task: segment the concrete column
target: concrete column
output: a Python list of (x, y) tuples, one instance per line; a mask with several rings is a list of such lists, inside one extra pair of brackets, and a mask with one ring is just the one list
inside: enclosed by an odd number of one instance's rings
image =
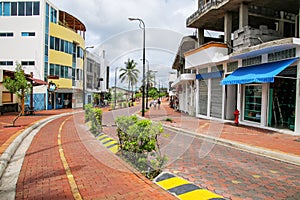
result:
[(211, 110), (211, 98), (212, 100), (211, 95), (212, 97), (211, 92), (212, 92), (211, 85), (211, 79), (208, 79), (207, 81), (208, 91), (208, 95), (207, 110), (207, 117), (211, 117), (211, 112), (210, 114)]
[(283, 36), (284, 34), (284, 20), (283, 22), (284, 16), (284, 11), (280, 11), (280, 18), (281, 18), (278, 23), (278, 30), (279, 34)]
[(248, 5), (247, 5), (243, 3), (240, 4), (239, 15), (239, 28), (241, 29), (243, 27), (248, 25)]
[(261, 126), (266, 126), (268, 125), (267, 121), (268, 117), (267, 118), (268, 112), (268, 97), (269, 89), (268, 91), (269, 85), (270, 84), (265, 83), (263, 84), (262, 85), (262, 99), (261, 116)]
[[(295, 129), (294, 131), (295, 135), (300, 135), (300, 124), (296, 122), (299, 122), (300, 118), (300, 62), (298, 59), (297, 66), (297, 73), (296, 90), (296, 99), (295, 114)], [(300, 56), (300, 48), (298, 47), (297, 49), (296, 56)]]
[(195, 98), (195, 102), (196, 114), (194, 115), (198, 116), (199, 114), (199, 109), (200, 111), (199, 104), (199, 81), (200, 80), (196, 79), (196, 91), (195, 96), (196, 94)]
[(242, 85), (238, 84), (237, 87), (237, 108), (240, 112), (239, 119), (240, 122), (244, 120), (242, 120), (243, 118), (244, 113), (243, 108), (243, 101), (242, 103), (243, 97), (243, 90)]
[(198, 45), (200, 46), (204, 44), (204, 29), (198, 28)]
[(224, 19), (224, 43), (229, 45), (232, 46), (231, 42), (232, 26), (232, 13), (229, 13), (229, 12), (225, 14)]

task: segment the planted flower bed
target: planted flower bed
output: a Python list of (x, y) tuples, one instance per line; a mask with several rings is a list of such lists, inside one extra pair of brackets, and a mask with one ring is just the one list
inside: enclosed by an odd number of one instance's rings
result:
[(163, 131), (162, 124), (158, 123), (154, 123), (150, 120), (140, 120), (135, 116), (121, 116), (116, 118), (117, 130), (117, 134), (119, 139), (120, 151), (121, 156), (131, 163), (135, 167), (143, 174), (148, 178), (151, 179), (155, 178), (162, 170), (163, 167), (167, 160), (166, 156), (161, 155), (158, 143), (158, 137)]

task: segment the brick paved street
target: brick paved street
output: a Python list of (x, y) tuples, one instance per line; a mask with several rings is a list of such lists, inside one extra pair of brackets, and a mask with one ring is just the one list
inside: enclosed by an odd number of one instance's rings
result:
[[(69, 119), (65, 116), (50, 122), (40, 130), (33, 140), (31, 145), (27, 152), (18, 181), (16, 193), (17, 199), (29, 198), (72, 199), (74, 195), (71, 190), (70, 183), (59, 152), (58, 135), (60, 127), (65, 120), (61, 133), (62, 149), (78, 190), (84, 199), (109, 199), (110, 197), (130, 199), (151, 199), (149, 194), (158, 198), (164, 199), (172, 197), (150, 181), (146, 179), (120, 159), (116, 157), (89, 133), (87, 127), (83, 122), (83, 112)], [(238, 199), (300, 199), (300, 187), (299, 183), (300, 177), (300, 166), (289, 164), (213, 143), (188, 134), (166, 129), (159, 139), (162, 151), (168, 155), (169, 161), (166, 170), (171, 172), (201, 187), (210, 190), (227, 198)], [(284, 152), (290, 155), (299, 155), (297, 137), (244, 126), (236, 127), (229, 124), (222, 124), (212, 121), (197, 119), (172, 110), (164, 103), (160, 109), (152, 109), (146, 113), (146, 117), (150, 116), (151, 120), (159, 121), (169, 126), (190, 131), (240, 142), (255, 147), (259, 146), (277, 152)], [(22, 127), (4, 128), (4, 126), (10, 124), (14, 115), (0, 116), (1, 134), (0, 138), (2, 153), (11, 142), (27, 127), (44, 118), (67, 111), (43, 111), (34, 116), (23, 116), (16, 123)], [(117, 140), (113, 119), (117, 116), (128, 115), (140, 111), (140, 106), (127, 109), (117, 110), (110, 112), (104, 112), (103, 124), (105, 125), (104, 132)], [(163, 121), (168, 117), (173, 118), (173, 123)]]
[[(82, 113), (66, 121), (62, 129), (62, 145), (65, 156), (82, 198), (87, 199), (169, 199), (173, 199), (173, 197), (145, 178), (107, 150), (88, 132), (86, 126), (82, 123), (84, 119)], [(41, 129), (32, 142), (30, 147), (27, 152), (17, 184), (17, 188), (16, 199), (72, 199), (73, 197), (65, 170), (60, 159), (57, 140), (60, 124), (69, 117), (67, 116), (53, 121)]]

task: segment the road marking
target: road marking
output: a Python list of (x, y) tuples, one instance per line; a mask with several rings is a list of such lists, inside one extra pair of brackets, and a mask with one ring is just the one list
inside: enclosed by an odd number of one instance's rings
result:
[(253, 177), (258, 179), (262, 177), (259, 175), (252, 175)]
[(161, 187), (177, 197), (182, 200), (223, 200), (225, 199), (221, 196), (216, 194), (206, 189), (201, 188), (198, 186), (193, 184), (186, 180), (176, 176), (176, 175), (169, 173), (163, 173), (158, 176), (158, 177), (154, 179), (154, 182)]
[(235, 184), (240, 184), (241, 182), (236, 180), (232, 180), (232, 183)]
[(103, 134), (100, 134), (97, 138), (105, 147), (115, 154), (119, 151), (119, 147), (118, 142), (114, 139), (105, 134), (101, 133)]
[(69, 182), (70, 188), (71, 186), (71, 191), (75, 200), (82, 200), (82, 198), (80, 194), (79, 190), (73, 175), (72, 174), (72, 173), (65, 157), (63, 148), (62, 147), (61, 135), (62, 129), (66, 121), (70, 119), (73, 116), (71, 116), (69, 117), (63, 121), (59, 128), (58, 139), (59, 152), (61, 160), (63, 164)]

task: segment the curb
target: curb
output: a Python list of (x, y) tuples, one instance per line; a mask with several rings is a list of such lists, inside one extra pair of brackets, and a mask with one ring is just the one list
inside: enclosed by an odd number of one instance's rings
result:
[(163, 127), (176, 131), (181, 132), (184, 134), (188, 134), (190, 136), (195, 136), (195, 137), (208, 140), (212, 142), (215, 142), (222, 145), (252, 153), (270, 158), (276, 160), (300, 166), (300, 156), (295, 155), (276, 151), (260, 147), (248, 145), (246, 144), (233, 141), (225, 139), (219, 138), (214, 137), (182, 129), (163, 124)]
[(186, 180), (171, 173), (167, 172), (163, 172), (154, 179), (153, 182), (162, 188), (167, 191), (181, 200), (192, 200), (196, 199), (207, 200), (226, 200), (221, 196), (216, 194), (204, 188), (200, 188), (200, 187)]
[(77, 113), (78, 112), (73, 112), (71, 113), (65, 113), (52, 116), (49, 117), (45, 119), (43, 119), (35, 123), (24, 130), (16, 137), (2, 154), (0, 158), (0, 180), (10, 160), (15, 153), (18, 148), (24, 139), (34, 130), (40, 126), (49, 122), (60, 117), (61, 117)]

